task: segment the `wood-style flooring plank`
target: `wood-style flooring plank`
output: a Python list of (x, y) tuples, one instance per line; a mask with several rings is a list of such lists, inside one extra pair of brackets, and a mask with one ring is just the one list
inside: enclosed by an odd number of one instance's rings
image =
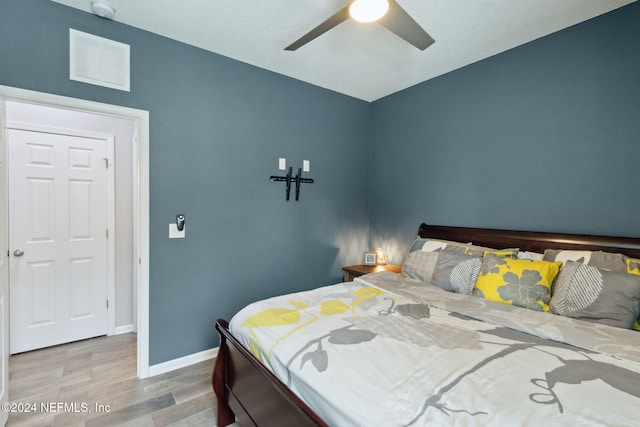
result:
[(216, 400), (210, 382), (213, 369), (213, 360), (202, 362), (170, 372), (144, 379), (136, 379), (136, 335), (132, 333), (108, 337), (100, 337), (10, 356), (9, 368), (10, 372), (9, 393), (10, 402), (35, 403), (38, 410), (33, 413), (11, 413), (6, 426), (41, 427), (99, 427), (103, 426), (154, 427), (216, 426)]

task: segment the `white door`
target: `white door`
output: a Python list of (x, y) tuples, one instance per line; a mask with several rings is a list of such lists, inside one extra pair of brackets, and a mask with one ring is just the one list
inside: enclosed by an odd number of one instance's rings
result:
[[(8, 305), (9, 293), (9, 284), (7, 249), (8, 238), (7, 233), (8, 216), (7, 207), (7, 196), (6, 163), (5, 159), (6, 155), (5, 101), (0, 99), (0, 335), (0, 405), (7, 403), (9, 399), (8, 394), (9, 328), (9, 309)], [(0, 411), (0, 426), (4, 426), (8, 419), (8, 411)]]
[(107, 256), (108, 198), (107, 175), (107, 140), (25, 130), (7, 129), (9, 183), (10, 321), (10, 350), (11, 354), (106, 334), (108, 326), (107, 295)]

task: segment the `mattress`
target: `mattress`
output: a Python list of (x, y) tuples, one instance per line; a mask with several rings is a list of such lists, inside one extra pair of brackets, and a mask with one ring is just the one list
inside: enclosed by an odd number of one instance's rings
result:
[(633, 425), (637, 423), (637, 408), (640, 403), (640, 349), (638, 332), (493, 302), (473, 296), (447, 292), (429, 283), (387, 272), (364, 275), (356, 280), (255, 302), (238, 312), (230, 322), (231, 332), (278, 377), (331, 426), (533, 425)]

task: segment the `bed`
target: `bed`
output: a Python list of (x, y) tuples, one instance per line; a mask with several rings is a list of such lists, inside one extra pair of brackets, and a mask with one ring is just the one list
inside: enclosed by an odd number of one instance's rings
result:
[[(640, 238), (618, 237), (422, 225), (402, 268), (406, 274), (382, 272), (362, 276), (356, 280), (252, 303), (234, 316), (230, 323), (220, 318), (215, 324), (221, 339), (212, 380), (218, 403), (218, 425), (224, 426), (238, 421), (245, 426), (362, 425), (633, 425), (639, 422), (636, 409), (640, 403), (640, 331), (636, 320), (640, 314)], [(432, 269), (461, 249), (466, 257), (448, 277), (452, 280), (443, 286)], [(496, 298), (512, 298), (514, 302), (506, 304), (492, 300), (489, 279), (499, 271), (504, 278), (519, 279), (497, 288)], [(594, 274), (600, 279), (597, 295), (579, 287)], [(449, 242), (450, 248), (425, 249), (435, 242)], [(463, 289), (470, 274), (476, 287)], [(620, 261), (623, 271), (608, 265)], [(421, 270), (432, 260), (428, 274)], [(540, 276), (529, 281), (531, 271)]]

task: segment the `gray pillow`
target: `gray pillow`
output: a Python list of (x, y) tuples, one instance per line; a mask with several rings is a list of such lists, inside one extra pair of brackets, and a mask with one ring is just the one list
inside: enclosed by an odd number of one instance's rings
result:
[(478, 256), (471, 256), (461, 253), (451, 252), (446, 250), (437, 253), (437, 263), (430, 282), (447, 291), (466, 294), (471, 294), (473, 290), (482, 266), (482, 257)]
[(410, 252), (407, 256), (402, 266), (402, 275), (406, 277), (428, 282), (430, 281), (435, 269), (438, 252), (429, 252), (418, 250), (419, 251)]
[(555, 285), (554, 292), (550, 302), (550, 306), (553, 313), (565, 316), (594, 322), (622, 328), (631, 329), (640, 313), (640, 276), (628, 274), (624, 272), (610, 271), (573, 261), (566, 261), (560, 272)]
[[(423, 238), (417, 237), (410, 248), (409, 253), (420, 250), (431, 251), (438, 251), (442, 250), (446, 248), (455, 250), (458, 248), (463, 248), (457, 250), (464, 250), (465, 247), (471, 245), (471, 243), (463, 243), (439, 239)], [(427, 244), (427, 248), (424, 248), (425, 244)]]
[(584, 251), (566, 250), (546, 249), (544, 252), (544, 260), (549, 261), (561, 261), (563, 264), (568, 261), (573, 261), (603, 269), (621, 272), (626, 272), (627, 268), (625, 262), (625, 256), (617, 253), (611, 253), (600, 251)]

